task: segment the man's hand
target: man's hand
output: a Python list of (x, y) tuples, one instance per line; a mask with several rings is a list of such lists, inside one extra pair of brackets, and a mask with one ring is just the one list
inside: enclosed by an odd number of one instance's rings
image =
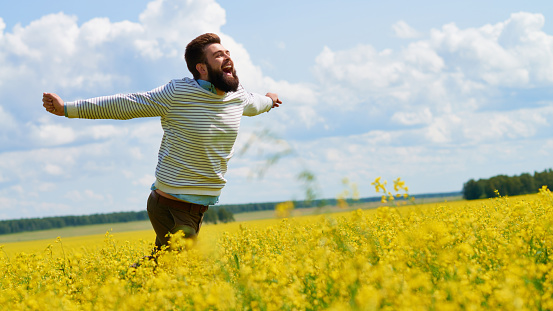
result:
[(280, 104), (282, 104), (282, 101), (279, 99), (277, 94), (273, 93), (267, 93), (266, 96), (272, 99), (273, 103), (273, 104), (272, 108), (279, 107)]
[(47, 111), (55, 115), (60, 116), (65, 116), (64, 107), (64, 102), (57, 94), (51, 93), (43, 93), (43, 106), (46, 110)]

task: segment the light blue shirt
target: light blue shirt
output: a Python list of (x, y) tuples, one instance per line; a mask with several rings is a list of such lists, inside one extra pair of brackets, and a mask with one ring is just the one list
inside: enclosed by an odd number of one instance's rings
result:
[[(217, 203), (220, 196), (195, 195), (189, 194), (175, 194), (167, 193), (170, 195), (179, 199), (180, 200), (184, 201), (201, 205), (213, 205)], [(155, 183), (151, 185), (151, 190), (155, 191), (157, 188), (155, 187)]]
[(203, 88), (208, 91), (217, 95), (217, 92), (215, 86), (210, 82), (204, 80), (198, 79), (196, 79), (196, 82)]

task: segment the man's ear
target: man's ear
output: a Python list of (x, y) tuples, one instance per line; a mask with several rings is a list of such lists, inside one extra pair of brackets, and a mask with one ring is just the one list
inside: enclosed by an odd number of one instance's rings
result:
[(196, 69), (200, 74), (200, 76), (205, 77), (207, 77), (207, 68), (206, 64), (202, 63), (197, 63), (196, 65)]

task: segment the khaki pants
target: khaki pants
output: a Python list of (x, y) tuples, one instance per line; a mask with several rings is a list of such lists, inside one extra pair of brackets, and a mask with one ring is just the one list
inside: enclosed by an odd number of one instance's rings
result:
[(185, 238), (195, 238), (199, 233), (203, 219), (204, 214), (208, 207), (180, 201), (172, 200), (163, 197), (152, 191), (148, 199), (147, 206), (148, 215), (156, 235), (155, 245), (157, 251), (163, 246), (168, 245), (169, 233), (173, 234), (179, 231), (183, 231)]

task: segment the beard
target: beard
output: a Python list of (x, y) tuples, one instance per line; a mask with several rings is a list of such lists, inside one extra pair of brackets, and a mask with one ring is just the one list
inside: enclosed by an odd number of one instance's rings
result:
[(230, 77), (228, 76), (219, 68), (216, 69), (207, 64), (208, 75), (208, 79), (214, 86), (216, 88), (224, 92), (233, 92), (237, 91), (239, 84), (239, 79), (234, 68), (232, 70), (232, 76)]

